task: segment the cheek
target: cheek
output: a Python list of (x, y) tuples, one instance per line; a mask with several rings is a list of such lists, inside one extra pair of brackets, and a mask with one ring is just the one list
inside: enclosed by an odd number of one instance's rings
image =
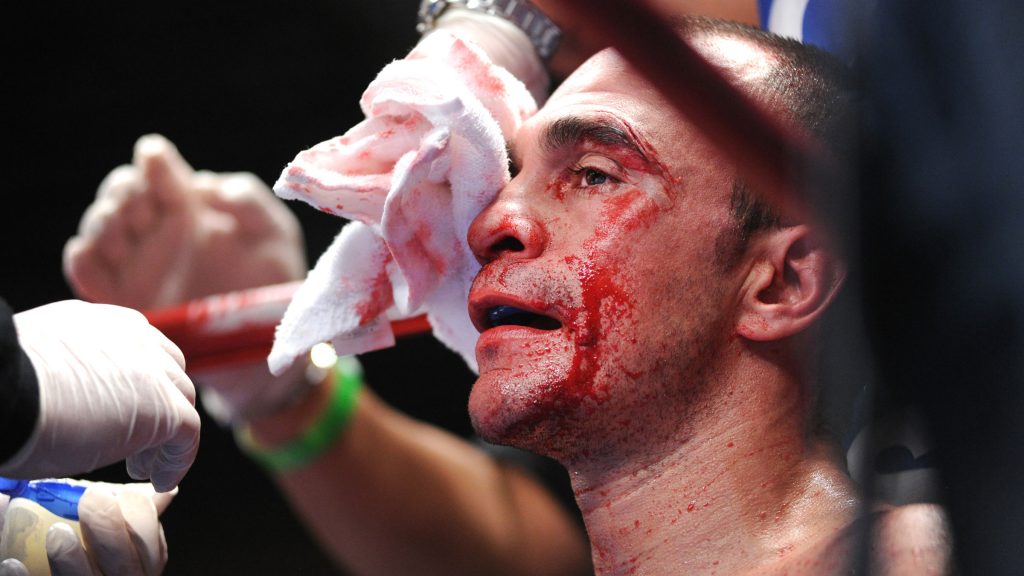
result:
[(651, 197), (639, 189), (632, 189), (622, 194), (610, 197), (604, 202), (591, 239), (584, 243), (582, 256), (568, 256), (565, 261), (577, 275), (581, 293), (579, 305), (570, 321), (574, 335), (574, 356), (565, 391), (577, 398), (587, 396), (602, 401), (607, 395), (607, 382), (597, 378), (599, 369), (607, 374), (617, 370), (638, 378), (635, 359), (641, 338), (638, 332), (644, 328), (637, 322), (639, 305), (645, 304), (642, 300), (643, 270), (636, 267), (635, 263), (646, 260), (643, 256), (645, 233), (663, 214)]

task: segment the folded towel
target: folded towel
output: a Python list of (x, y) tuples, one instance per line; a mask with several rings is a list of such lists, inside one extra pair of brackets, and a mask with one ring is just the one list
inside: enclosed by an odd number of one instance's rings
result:
[(479, 267), (466, 241), (469, 224), (509, 180), (506, 141), (537, 108), (525, 86), (504, 69), (491, 63), (485, 53), (470, 42), (439, 29), (423, 39), (409, 55), (386, 66), (364, 92), (360, 103), (366, 119), (346, 133), (302, 152), (285, 169), (273, 189), (280, 198), (302, 200), (326, 212), (350, 219), (296, 293), (276, 331), (268, 362), (272, 373), (279, 374), (317, 343), (331, 341), (339, 354), (356, 354), (395, 344), (388, 320), (426, 313), (437, 338), (462, 356), (474, 371), (477, 334), (469, 319), (467, 305), (469, 286)]

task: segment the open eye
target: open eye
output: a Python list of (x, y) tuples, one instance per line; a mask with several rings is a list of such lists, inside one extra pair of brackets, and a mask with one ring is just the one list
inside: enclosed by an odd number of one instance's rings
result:
[(571, 168), (576, 180), (575, 185), (581, 188), (586, 188), (617, 184), (622, 181), (610, 173), (606, 170), (590, 165), (577, 165)]
[(583, 181), (586, 186), (598, 186), (607, 183), (613, 179), (610, 176), (598, 170), (591, 168), (583, 168), (582, 173)]
[(598, 154), (586, 154), (570, 167), (574, 183), (574, 187), (582, 189), (615, 186), (622, 183), (624, 171), (615, 161)]

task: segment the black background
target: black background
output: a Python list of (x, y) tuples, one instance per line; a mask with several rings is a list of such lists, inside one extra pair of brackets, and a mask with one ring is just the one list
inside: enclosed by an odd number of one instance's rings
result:
[[(174, 2), (122, 2), (10, 3), (4, 7), (4, 140), (3, 267), (0, 271), (0, 293), (16, 311), (72, 297), (61, 271), (61, 252), (104, 176), (117, 165), (130, 162), (133, 144), (140, 135), (156, 131), (168, 137), (195, 168), (217, 171), (249, 171), (271, 183), (298, 151), (345, 131), (363, 118), (358, 106), (359, 94), (387, 62), (403, 56), (414, 44), (417, 0), (309, 0), (297, 3), (186, 0)], [(171, 555), (166, 574), (337, 574), (308, 537), (266, 475), (238, 453), (229, 434), (205, 416), (200, 455), (163, 520)], [(459, 358), (428, 336), (401, 341), (397, 348), (362, 356), (370, 385), (385, 399), (412, 414), (468, 435), (465, 401), (472, 377)], [(288, 203), (305, 228), (309, 261), (314, 263), (343, 223), (300, 203)], [(83, 477), (100, 480), (129, 481), (120, 464)]]

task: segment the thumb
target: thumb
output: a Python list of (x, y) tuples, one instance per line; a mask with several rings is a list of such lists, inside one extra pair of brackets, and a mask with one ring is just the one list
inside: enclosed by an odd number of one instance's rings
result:
[(88, 576), (92, 574), (91, 564), (83, 547), (78, 534), (66, 523), (55, 523), (48, 529), (45, 540), (45, 547), (51, 572), (55, 576)]
[(19, 561), (15, 559), (7, 559), (0, 562), (0, 576), (30, 576), (26, 567)]
[(133, 163), (140, 171), (143, 180), (158, 203), (171, 206), (184, 202), (193, 170), (170, 141), (158, 134), (148, 134), (139, 138), (135, 145), (133, 159)]

